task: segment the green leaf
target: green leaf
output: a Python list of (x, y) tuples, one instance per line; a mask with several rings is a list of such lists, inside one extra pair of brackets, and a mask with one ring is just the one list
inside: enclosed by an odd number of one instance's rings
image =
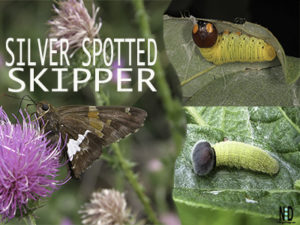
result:
[(287, 64), (286, 68), (288, 75), (286, 78), (287, 83), (291, 84), (295, 82), (299, 79), (300, 75), (300, 59), (295, 57), (287, 57)]
[(300, 76), (300, 59), (292, 57), (286, 57), (280, 44), (272, 34), (266, 29), (256, 24), (246, 22), (245, 24), (234, 24), (222, 21), (211, 20), (221, 31), (225, 29), (232, 31), (238, 31), (264, 39), (271, 43), (276, 50), (278, 58), (270, 62), (246, 63), (228, 63), (217, 66), (205, 60), (202, 56), (198, 48), (194, 43), (192, 39), (192, 28), (193, 24), (191, 18), (173, 18), (166, 16), (164, 18), (164, 38), (167, 54), (177, 73), (181, 82), (183, 95), (186, 105), (284, 105), (288, 106), (295, 105), (299, 105), (300, 100), (300, 82), (298, 79)]
[(288, 108), (284, 108), (284, 112), (286, 113), (288, 118), (295, 124), (299, 127), (300, 127), (300, 113), (299, 108), (295, 107), (291, 108), (293, 107), (286, 107)]
[[(175, 204), (178, 211), (180, 213), (182, 225), (240, 225), (242, 224), (255, 225), (261, 224), (266, 225), (272, 225), (277, 224), (278, 218), (274, 219), (269, 219), (265, 218), (242, 213), (231, 212), (227, 210), (217, 210), (205, 208), (199, 208), (187, 205), (183, 203), (179, 203)], [(298, 221), (293, 219), (293, 223)]]
[[(300, 179), (300, 132), (299, 121), (300, 109), (295, 109), (275, 107), (186, 107), (187, 115), (187, 138), (181, 153), (178, 157), (175, 164), (175, 172), (173, 198), (177, 206), (182, 209), (184, 205), (195, 208), (195, 218), (197, 215), (197, 208), (202, 207), (213, 209), (231, 210), (235, 212), (241, 212), (249, 214), (261, 215), (265, 217), (278, 218), (278, 212), (279, 206), (291, 205), (294, 209), (294, 216), (300, 216), (300, 190), (294, 187), (295, 181)], [(225, 139), (243, 142), (259, 147), (267, 151), (279, 162), (280, 168), (279, 173), (273, 176), (243, 169), (231, 168), (227, 167), (215, 168), (211, 173), (204, 177), (200, 177), (193, 172), (191, 157), (191, 150), (197, 140), (206, 140), (212, 144), (223, 141)], [(291, 119), (288, 115), (292, 115)]]

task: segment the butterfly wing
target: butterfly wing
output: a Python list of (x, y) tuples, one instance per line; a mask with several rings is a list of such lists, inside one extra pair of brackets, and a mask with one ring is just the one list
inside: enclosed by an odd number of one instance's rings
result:
[(144, 110), (132, 107), (112, 106), (103, 107), (89, 106), (64, 106), (58, 108), (57, 112), (60, 118), (61, 132), (68, 134), (67, 147), (67, 154), (70, 161), (72, 171), (74, 176), (78, 178), (84, 170), (90, 166), (92, 162), (99, 158), (103, 146), (108, 145), (121, 139), (136, 131), (141, 127), (142, 127), (147, 114)]
[(75, 117), (70, 116), (66, 117), (61, 126), (60, 132), (67, 135), (67, 146), (65, 154), (69, 160), (69, 164), (73, 177), (79, 178), (82, 172), (86, 170), (92, 163), (94, 161), (99, 158), (101, 153), (103, 144), (101, 140), (98, 136), (91, 132), (91, 128), (84, 121), (84, 117)]

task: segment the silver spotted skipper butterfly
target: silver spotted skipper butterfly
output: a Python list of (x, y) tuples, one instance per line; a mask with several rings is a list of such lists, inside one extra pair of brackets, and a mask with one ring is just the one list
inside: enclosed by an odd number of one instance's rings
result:
[(103, 147), (113, 143), (137, 131), (143, 124), (147, 115), (145, 111), (141, 109), (133, 107), (113, 106), (87, 106), (81, 105), (75, 106), (63, 106), (56, 108), (46, 102), (40, 102), (36, 104), (36, 111), (41, 127), (47, 135), (47, 138), (53, 143), (57, 143), (61, 136), (66, 146), (61, 154), (69, 159), (69, 165), (72, 177), (78, 178), (94, 161), (98, 159), (101, 154)]

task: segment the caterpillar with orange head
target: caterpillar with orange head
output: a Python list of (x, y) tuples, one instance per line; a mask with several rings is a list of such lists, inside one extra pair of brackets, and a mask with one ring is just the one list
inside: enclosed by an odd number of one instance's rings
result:
[(219, 34), (214, 24), (210, 22), (200, 20), (194, 23), (192, 32), (192, 36), (195, 43), (199, 48), (202, 55), (206, 60), (215, 64), (218, 65), (231, 62), (253, 62), (272, 61), (276, 57), (276, 53), (274, 47), (263, 40), (255, 37), (249, 36), (240, 32), (233, 32), (225, 31)]

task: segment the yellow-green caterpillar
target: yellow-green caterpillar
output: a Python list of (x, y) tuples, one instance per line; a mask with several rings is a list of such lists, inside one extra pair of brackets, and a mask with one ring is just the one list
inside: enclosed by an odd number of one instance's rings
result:
[(196, 44), (199, 48), (202, 55), (206, 60), (213, 63), (217, 65), (230, 62), (251, 62), (272, 61), (276, 57), (276, 53), (274, 47), (263, 40), (255, 37), (251, 37), (240, 32), (230, 33), (227, 30), (220, 34), (218, 34), (216, 27), (212, 23), (201, 20), (194, 24), (192, 33), (193, 39)]
[(216, 167), (223, 166), (242, 168), (254, 171), (265, 173), (271, 175), (277, 174), (279, 170), (279, 166), (278, 162), (265, 151), (255, 146), (244, 143), (233, 141), (226, 141), (217, 143), (212, 146), (206, 141), (199, 141), (194, 145), (192, 153), (192, 160), (195, 173), (201, 176), (206, 175), (212, 170)]

